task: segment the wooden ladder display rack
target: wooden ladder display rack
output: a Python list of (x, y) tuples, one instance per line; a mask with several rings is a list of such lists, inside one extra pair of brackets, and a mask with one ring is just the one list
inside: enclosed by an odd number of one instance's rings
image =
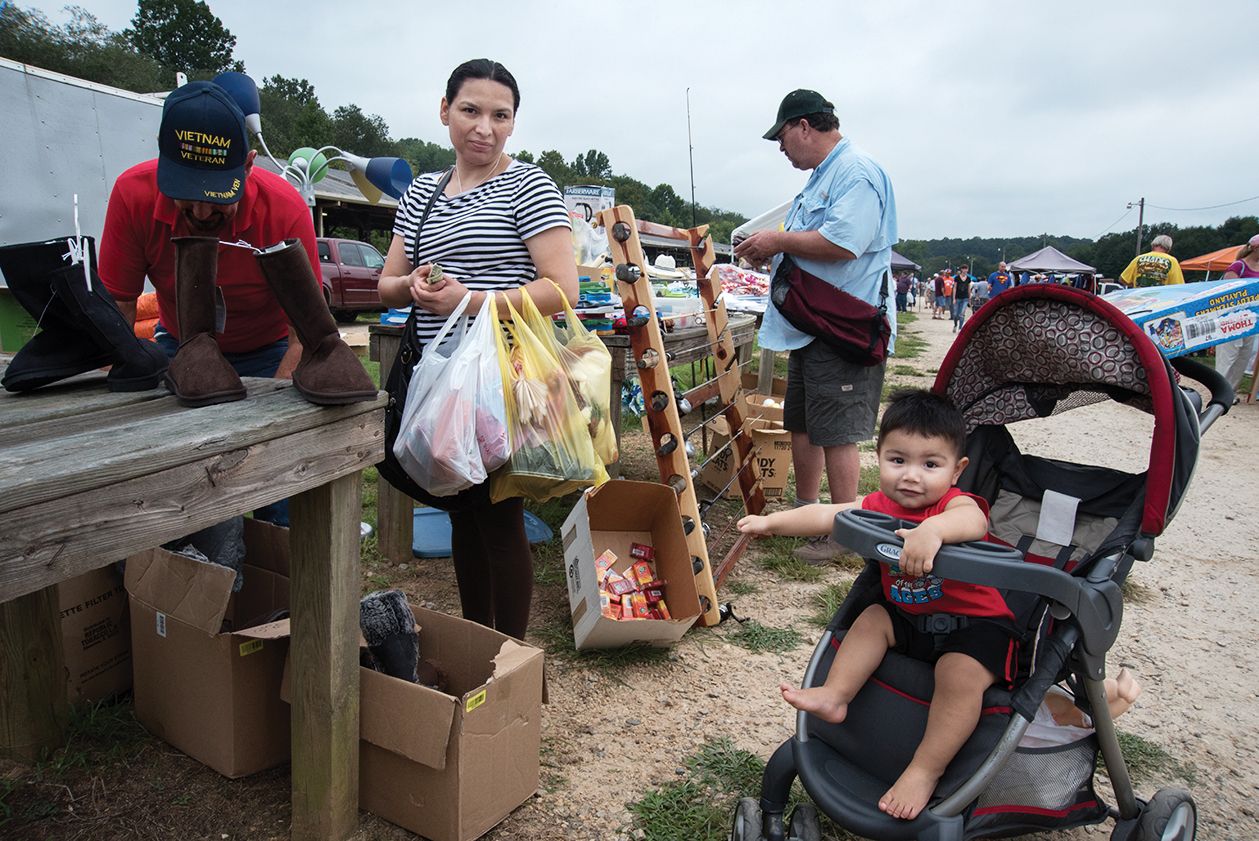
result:
[(629, 332), (631, 349), (642, 387), (648, 429), (662, 482), (675, 489), (700, 598), (700, 625), (713, 626), (722, 619), (715, 590), (749, 542), (741, 537), (715, 570), (710, 563), (705, 531), (693, 480), (698, 471), (692, 471), (686, 453), (685, 442), (659, 321), (656, 314), (639, 233), (640, 229), (689, 242), (707, 318), (709, 343), (720, 374), (711, 381), (686, 393), (695, 405), (717, 396), (733, 434), (731, 440), (740, 487), (748, 512), (760, 514), (765, 502), (756, 479), (751, 436), (736, 433), (743, 428), (740, 371), (715, 270), (713, 247), (705, 226), (687, 230), (636, 222), (631, 208), (623, 205), (599, 212), (597, 222), (606, 229)]

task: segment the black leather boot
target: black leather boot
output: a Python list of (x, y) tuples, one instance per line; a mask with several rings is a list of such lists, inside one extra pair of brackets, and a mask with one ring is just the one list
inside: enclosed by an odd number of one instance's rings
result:
[(154, 343), (138, 339), (95, 271), (96, 261), (93, 239), (84, 238), (90, 272), (85, 270), (82, 262), (71, 262), (71, 237), (0, 248), (0, 267), (16, 299), (40, 323), (41, 331), (17, 354), (5, 374), (3, 384), (10, 392), (31, 390), (83, 372), (110, 365), (107, 386), (111, 391), (140, 391), (155, 388), (168, 365), (166, 356)]

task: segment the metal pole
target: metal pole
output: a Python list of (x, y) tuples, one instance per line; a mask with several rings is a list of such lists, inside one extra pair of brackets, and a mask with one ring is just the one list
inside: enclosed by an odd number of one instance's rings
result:
[(688, 158), (690, 169), (690, 180), (692, 200), (692, 227), (697, 227), (696, 214), (696, 205), (693, 160), (693, 149), (689, 101), (689, 86), (686, 89), (686, 103), (688, 134)]
[(1136, 255), (1139, 256), (1142, 252), (1143, 226), (1144, 197), (1141, 197), (1138, 202), (1139, 216), (1137, 230)]

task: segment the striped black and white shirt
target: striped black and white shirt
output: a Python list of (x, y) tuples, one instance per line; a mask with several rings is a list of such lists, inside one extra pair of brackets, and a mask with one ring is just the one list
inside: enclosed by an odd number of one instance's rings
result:
[[(415, 235), (419, 219), (442, 173), (424, 174), (415, 179), (399, 201), (393, 232), (403, 238), (408, 261), (414, 266), (435, 262), (447, 273), (475, 292), (516, 288), (536, 279), (536, 270), (524, 241), (554, 227), (572, 228), (561, 193), (550, 177), (537, 166), (513, 160), (506, 170), (468, 192), (453, 197), (439, 196), (422, 230), (417, 254)], [(417, 309), (417, 338), (424, 343), (431, 341), (447, 318)]]

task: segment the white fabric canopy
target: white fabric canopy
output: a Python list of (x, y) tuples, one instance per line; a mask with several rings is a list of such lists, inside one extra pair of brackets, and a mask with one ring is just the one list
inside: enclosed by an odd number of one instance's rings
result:
[(1070, 257), (1052, 246), (1047, 246), (1039, 250), (1016, 260), (1009, 264), (1010, 270), (1019, 271), (1070, 273), (1077, 272), (1096, 273), (1095, 268)]

